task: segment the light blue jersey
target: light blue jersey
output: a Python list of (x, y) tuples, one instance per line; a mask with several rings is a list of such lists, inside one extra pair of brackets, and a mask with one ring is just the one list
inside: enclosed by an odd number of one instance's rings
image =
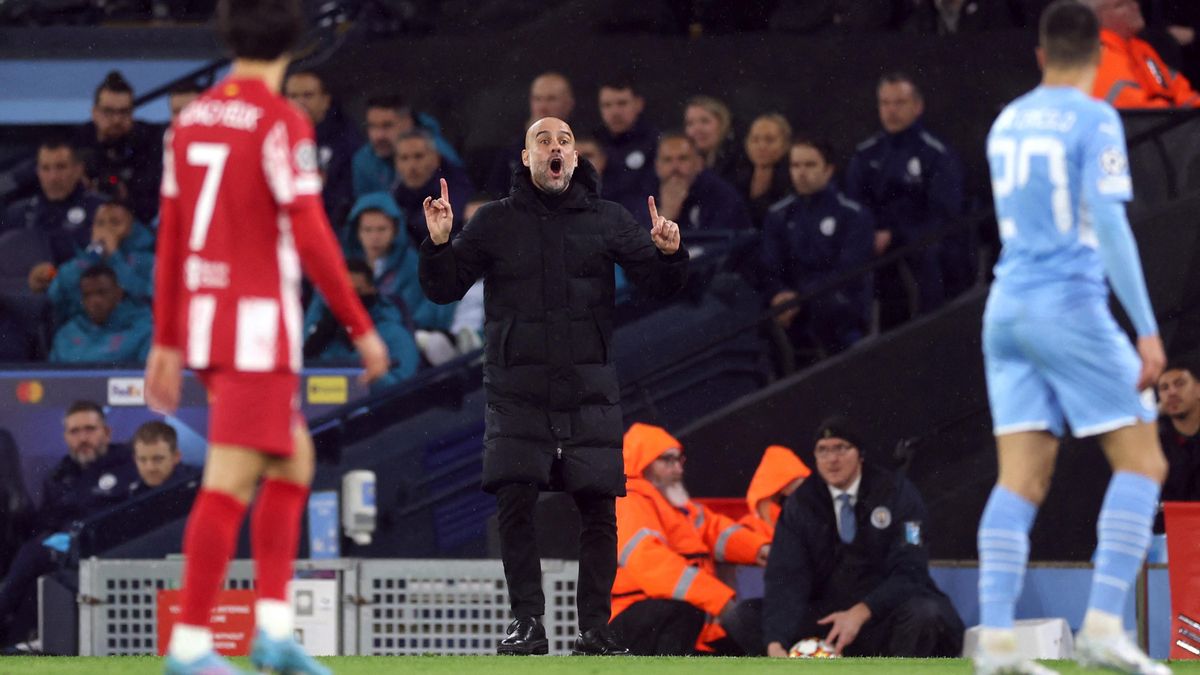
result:
[(997, 434), (1043, 429), (1060, 435), (1065, 417), (1077, 437), (1100, 433), (1155, 417), (1134, 390), (1141, 361), (1108, 310), (1106, 276), (1141, 336), (1157, 333), (1134, 242), (1124, 212), (1124, 203), (1133, 197), (1122, 126), (1114, 109), (1074, 88), (1041, 86), (1008, 105), (992, 126), (987, 146), (997, 218), (1003, 247), (985, 314), (984, 349), (994, 426)]

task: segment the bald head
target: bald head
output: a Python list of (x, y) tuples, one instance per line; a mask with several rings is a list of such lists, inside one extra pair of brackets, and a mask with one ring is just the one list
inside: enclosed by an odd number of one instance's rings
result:
[(555, 117), (561, 119), (568, 119), (573, 111), (574, 103), (572, 88), (568, 78), (556, 72), (548, 72), (538, 76), (531, 82), (529, 97), (530, 120), (539, 120), (546, 117)]
[(570, 126), (563, 120), (553, 117), (548, 117), (537, 120), (528, 128), (525, 140), (525, 149), (522, 153), (523, 164), (529, 168), (532, 181), (537, 188), (550, 194), (559, 194), (568, 189), (578, 158), (575, 148), (575, 138)]
[(1082, 4), (1090, 8), (1095, 12), (1101, 28), (1109, 30), (1126, 39), (1139, 33), (1145, 26), (1145, 21), (1141, 12), (1141, 8), (1137, 0), (1082, 0)]
[(528, 129), (525, 138), (525, 145), (527, 150), (532, 149), (533, 145), (540, 135), (544, 134), (553, 137), (564, 133), (574, 138), (573, 132), (569, 124), (561, 119), (554, 117), (544, 117), (536, 120)]

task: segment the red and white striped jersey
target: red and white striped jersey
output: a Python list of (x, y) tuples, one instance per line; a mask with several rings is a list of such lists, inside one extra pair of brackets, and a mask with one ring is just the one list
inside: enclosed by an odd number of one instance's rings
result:
[(165, 149), (155, 281), (155, 344), (182, 349), (187, 367), (248, 372), (298, 371), (302, 364), (303, 316), (300, 299), (301, 264), (354, 338), (372, 329), (371, 322), (351, 286), (339, 248), (323, 212), (317, 154), (312, 126), (303, 114), (257, 79), (226, 79), (184, 108), (168, 134)]

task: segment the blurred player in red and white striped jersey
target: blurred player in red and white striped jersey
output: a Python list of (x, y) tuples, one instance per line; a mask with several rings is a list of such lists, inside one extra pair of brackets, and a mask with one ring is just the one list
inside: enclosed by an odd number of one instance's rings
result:
[(203, 482), (184, 535), (183, 613), (170, 639), (167, 673), (236, 673), (214, 653), (208, 623), (248, 503), (258, 490), (252, 521), (252, 545), (257, 575), (256, 638), (251, 660), (261, 669), (301, 673), (328, 672), (302, 652), (292, 637), (293, 619), (285, 593), (298, 543), (300, 522), (314, 468), (314, 447), (297, 405), (303, 321), (299, 295), (302, 266), (352, 337), (364, 363), (366, 381), (385, 374), (389, 355), (353, 290), (322, 205), (314, 133), (309, 120), (278, 94), (292, 47), (304, 28), (298, 0), (222, 0), (218, 6), (219, 31), (235, 57), (230, 76), (183, 109), (167, 135), (155, 279), (154, 341), (146, 371), (146, 398), (153, 409), (169, 412), (178, 407), (182, 367), (194, 368), (210, 394), (209, 450)]

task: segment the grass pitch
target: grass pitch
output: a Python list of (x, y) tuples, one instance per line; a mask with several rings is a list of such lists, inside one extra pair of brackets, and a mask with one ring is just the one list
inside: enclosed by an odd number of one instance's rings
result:
[[(838, 675), (950, 675), (970, 675), (970, 662), (964, 659), (854, 659), (818, 660), (747, 658), (664, 658), (643, 657), (609, 658), (570, 657), (424, 656), (420, 657), (333, 657), (320, 659), (339, 675), (381, 675), (388, 672), (406, 675), (539, 675), (543, 674), (566, 675), (732, 675), (802, 671)], [(162, 660), (151, 657), (0, 657), (0, 675), (149, 675), (162, 673)], [(1085, 670), (1068, 661), (1044, 662), (1064, 675), (1106, 672)], [(1200, 675), (1200, 661), (1170, 663), (1176, 674), (1194, 673)], [(250, 668), (246, 659), (234, 659), (240, 667)]]

